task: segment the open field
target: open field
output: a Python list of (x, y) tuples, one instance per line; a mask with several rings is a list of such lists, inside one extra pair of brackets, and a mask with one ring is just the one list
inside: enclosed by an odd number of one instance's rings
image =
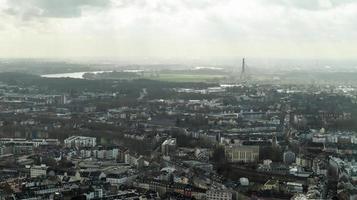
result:
[(157, 76), (145, 76), (144, 78), (155, 80), (165, 81), (178, 82), (213, 82), (224, 78), (224, 76), (222, 75), (211, 75), (205, 74), (199, 75), (193, 74), (195, 75), (189, 74), (160, 74)]

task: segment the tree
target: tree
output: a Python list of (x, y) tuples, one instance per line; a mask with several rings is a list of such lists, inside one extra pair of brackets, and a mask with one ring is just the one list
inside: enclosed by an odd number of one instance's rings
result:
[(217, 164), (224, 164), (226, 161), (224, 148), (221, 146), (217, 146), (216, 148), (215, 146), (212, 156), (212, 161)]

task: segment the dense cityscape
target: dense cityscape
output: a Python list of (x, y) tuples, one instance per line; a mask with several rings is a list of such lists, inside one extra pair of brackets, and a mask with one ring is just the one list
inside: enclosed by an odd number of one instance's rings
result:
[[(0, 151), (1, 180), (0, 195), (2, 199), (196, 199), (221, 200), (246, 199), (355, 199), (357, 194), (357, 168), (356, 155), (357, 135), (356, 128), (357, 107), (356, 90), (352, 85), (300, 84), (282, 84), (274, 78), (277, 83), (265, 84), (254, 80), (254, 75), (247, 73), (248, 69), (244, 62), (233, 76), (227, 76), (217, 81), (189, 82), (178, 79), (170, 81), (154, 80), (166, 71), (126, 70), (96, 73), (97, 79), (85, 74), (91, 78), (50, 78), (15, 72), (5, 72), (1, 74)], [(200, 68), (196, 74), (217, 74), (216, 69)], [(176, 74), (183, 76), (184, 70), (177, 70)]]

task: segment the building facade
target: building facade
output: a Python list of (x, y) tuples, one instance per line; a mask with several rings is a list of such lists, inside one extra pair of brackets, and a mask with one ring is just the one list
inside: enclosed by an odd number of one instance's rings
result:
[(96, 145), (96, 138), (94, 137), (75, 136), (74, 136), (72, 136), (64, 140), (64, 142), (65, 146), (70, 148), (75, 147), (95, 147)]
[(230, 145), (225, 147), (225, 155), (228, 161), (231, 162), (246, 162), (244, 163), (253, 162), (257, 162), (259, 159), (259, 146), (250, 146), (234, 145)]

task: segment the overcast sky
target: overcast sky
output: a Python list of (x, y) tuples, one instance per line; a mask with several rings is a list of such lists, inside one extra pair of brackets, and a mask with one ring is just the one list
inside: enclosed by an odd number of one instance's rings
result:
[(357, 58), (357, 0), (352, 0), (0, 0), (0, 57), (68, 58), (75, 57), (138, 58), (182, 59), (231, 58), (244, 56), (262, 58), (352, 59)]

